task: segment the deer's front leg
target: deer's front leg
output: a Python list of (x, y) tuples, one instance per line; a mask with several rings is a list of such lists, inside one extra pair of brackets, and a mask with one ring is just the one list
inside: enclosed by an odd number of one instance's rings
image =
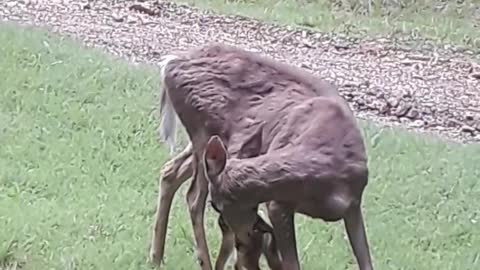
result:
[(187, 193), (187, 202), (189, 209), (195, 239), (197, 256), (198, 262), (203, 270), (211, 270), (212, 266), (209, 255), (209, 251), (205, 235), (204, 220), (205, 209), (208, 192), (208, 182), (206, 181), (202, 167), (203, 163), (194, 155), (194, 177), (191, 185)]
[(167, 228), (171, 206), (175, 193), (182, 184), (191, 177), (193, 173), (191, 144), (189, 144), (183, 152), (167, 163), (163, 166), (159, 181), (159, 187), (158, 198), (152, 235), (149, 258), (151, 262), (157, 265), (161, 264), (163, 259)]
[(361, 208), (360, 204), (351, 207), (347, 212), (346, 216), (344, 217), (344, 221), (349, 240), (350, 242), (360, 270), (372, 270), (373, 268), (371, 261), (370, 253), (363, 220)]
[(296, 242), (294, 222), (294, 210), (288, 206), (274, 201), (267, 203), (269, 217), (273, 227), (275, 240), (281, 255), (281, 259), (284, 270), (299, 270), (300, 268), (298, 257)]

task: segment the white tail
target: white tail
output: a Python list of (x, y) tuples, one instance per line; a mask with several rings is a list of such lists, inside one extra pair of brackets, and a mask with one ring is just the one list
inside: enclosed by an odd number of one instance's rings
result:
[(160, 70), (161, 85), (160, 104), (160, 124), (159, 131), (160, 139), (164, 142), (169, 146), (170, 154), (171, 156), (175, 152), (176, 142), (176, 121), (177, 116), (172, 104), (168, 95), (167, 88), (165, 81), (165, 74), (166, 66), (173, 60), (179, 58), (174, 55), (168, 55), (164, 56), (159, 64)]

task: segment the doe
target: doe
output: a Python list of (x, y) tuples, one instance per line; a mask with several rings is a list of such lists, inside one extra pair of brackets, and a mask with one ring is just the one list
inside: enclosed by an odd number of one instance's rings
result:
[(175, 115), (179, 117), (189, 136), (191, 142), (184, 151), (166, 166), (161, 184), (150, 257), (157, 261), (162, 259), (168, 215), (173, 196), (180, 185), (193, 175), (193, 180), (187, 196), (197, 247), (197, 254), (203, 269), (211, 269), (203, 224), (203, 218), (209, 182), (213, 205), (221, 213), (220, 217), (239, 241), (246, 243), (248, 252), (252, 248), (252, 232), (267, 232), (258, 229), (259, 219), (257, 212), (259, 203), (266, 202), (269, 216), (273, 226), (272, 251), (276, 242), (280, 251), (283, 269), (299, 269), (293, 218), (296, 212), (327, 221), (344, 220), (347, 233), (361, 270), (372, 269), (371, 261), (360, 207), (363, 191), (368, 181), (367, 159), (361, 134), (357, 126), (352, 112), (333, 86), (304, 71), (231, 46), (213, 44), (191, 50), (184, 54), (169, 57), (161, 65), (165, 89), (162, 95), (162, 104), (166, 105), (162, 115), (162, 129), (166, 140), (174, 145)]

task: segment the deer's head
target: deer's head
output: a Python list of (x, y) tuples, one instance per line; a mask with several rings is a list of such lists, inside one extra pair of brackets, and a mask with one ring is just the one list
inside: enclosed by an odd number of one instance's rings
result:
[(236, 194), (230, 194), (226, 186), (233, 184), (236, 180), (231, 178), (233, 174), (229, 172), (238, 168), (238, 163), (245, 159), (253, 158), (260, 155), (261, 151), (263, 126), (262, 122), (249, 137), (247, 137), (241, 146), (237, 156), (230, 158), (226, 147), (220, 136), (215, 135), (211, 137), (207, 143), (203, 156), (205, 175), (209, 182), (209, 188), (212, 201), (212, 205), (217, 212), (228, 216), (230, 212), (236, 212), (240, 219), (240, 211), (249, 215), (241, 218), (247, 218), (256, 216), (257, 205), (246, 206), (246, 208), (239, 208), (238, 202), (230, 206), (236, 209), (225, 209), (230, 208), (229, 199), (234, 198)]

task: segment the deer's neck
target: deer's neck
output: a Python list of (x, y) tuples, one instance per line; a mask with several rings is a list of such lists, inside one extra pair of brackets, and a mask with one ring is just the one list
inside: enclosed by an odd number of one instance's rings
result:
[(222, 188), (226, 195), (234, 200), (244, 203), (250, 203), (254, 204), (282, 198), (288, 195), (293, 187), (298, 184), (298, 180), (304, 177), (298, 173), (300, 171), (294, 169), (297, 165), (284, 158), (273, 158), (266, 155), (255, 158), (235, 161), (234, 165), (229, 168), (227, 180), (222, 183)]

